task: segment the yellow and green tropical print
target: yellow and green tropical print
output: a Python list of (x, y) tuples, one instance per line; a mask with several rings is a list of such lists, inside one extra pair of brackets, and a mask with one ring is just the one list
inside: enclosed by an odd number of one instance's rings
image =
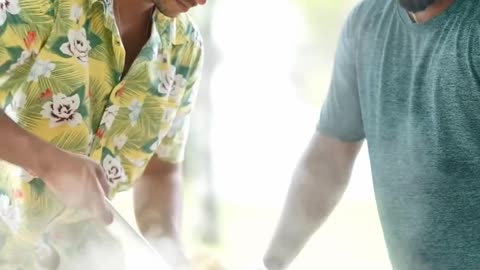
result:
[[(20, 126), (39, 137), (65, 150), (86, 155), (99, 162), (105, 170), (112, 191), (110, 195), (129, 188), (134, 180), (140, 176), (152, 155), (156, 154), (162, 159), (173, 163), (182, 161), (188, 128), (189, 117), (196, 94), (196, 87), (202, 63), (202, 43), (200, 34), (186, 14), (173, 19), (155, 12), (151, 36), (126, 75), (122, 78), (125, 53), (114, 18), (112, 0), (0, 0), (0, 107)], [(39, 241), (46, 227), (65, 213), (65, 209), (48, 191), (41, 180), (16, 166), (0, 161), (0, 262), (7, 257), (1, 247), (12, 245), (14, 239), (28, 243)]]

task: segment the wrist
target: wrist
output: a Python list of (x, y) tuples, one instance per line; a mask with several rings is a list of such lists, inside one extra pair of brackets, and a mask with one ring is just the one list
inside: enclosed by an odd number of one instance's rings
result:
[(48, 179), (48, 176), (52, 174), (55, 168), (56, 162), (57, 157), (63, 153), (65, 153), (62, 150), (46, 142), (36, 138), (30, 141), (29, 147), (31, 150), (31, 155), (29, 155), (29, 160), (27, 165), (23, 168), (29, 171), (34, 175), (39, 177), (43, 179)]

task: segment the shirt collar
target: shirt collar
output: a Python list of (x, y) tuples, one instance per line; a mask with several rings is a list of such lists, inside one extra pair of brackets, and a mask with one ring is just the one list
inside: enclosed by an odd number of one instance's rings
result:
[(179, 45), (184, 44), (187, 40), (186, 34), (186, 30), (188, 25), (188, 15), (184, 14), (181, 14), (174, 18), (167, 16), (156, 10), (154, 16), (154, 22), (156, 23), (157, 29), (160, 35), (166, 35), (170, 42), (174, 45)]

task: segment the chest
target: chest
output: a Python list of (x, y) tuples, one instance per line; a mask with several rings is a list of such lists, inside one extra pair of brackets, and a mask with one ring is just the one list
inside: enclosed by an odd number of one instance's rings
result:
[(365, 130), (371, 149), (372, 159), (385, 166), (380, 160), (391, 160), (394, 167), (403, 168), (405, 161), (412, 166), (422, 166), (425, 170), (432, 169), (431, 174), (440, 168), (447, 168), (449, 164), (457, 169), (444, 172), (448, 175), (475, 172), (478, 164), (478, 152), (480, 148), (480, 78), (478, 74), (478, 52), (472, 50), (476, 39), (461, 29), (451, 30), (450, 33), (440, 32), (429, 35), (407, 34), (398, 29), (374, 33), (367, 33), (368, 37), (360, 44), (357, 63), (359, 93)]
[(134, 61), (137, 57), (148, 39), (148, 36), (144, 33), (148, 33), (148, 28), (142, 27), (134, 31), (121, 33), (121, 37), (123, 45), (125, 50), (125, 54), (124, 67), (122, 73), (122, 78), (126, 75), (130, 69)]
[(395, 130), (400, 123), (411, 122), (412, 125), (425, 125), (425, 130), (468, 128), (480, 128), (480, 79), (478, 75), (479, 53), (472, 49), (474, 45), (474, 40), (468, 32), (459, 28), (453, 29), (448, 33), (441, 31), (425, 34), (410, 32), (400, 26), (393, 26), (383, 31), (378, 31), (370, 33), (360, 42), (356, 65), (358, 73), (358, 85), (363, 115), (367, 128), (378, 130), (378, 126), (386, 127)]
[(150, 39), (152, 31), (152, 16), (153, 10), (142, 11), (140, 12), (133, 12), (126, 7), (122, 8), (116, 8), (114, 16), (119, 35), (125, 51), (125, 56), (122, 77), (124, 77), (128, 72), (135, 59), (136, 59), (148, 40)]

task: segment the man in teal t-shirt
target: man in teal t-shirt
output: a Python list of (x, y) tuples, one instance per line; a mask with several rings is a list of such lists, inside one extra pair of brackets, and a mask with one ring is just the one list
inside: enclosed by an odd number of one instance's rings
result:
[(285, 269), (305, 243), (331, 212), (346, 187), (353, 163), (363, 140), (367, 139), (378, 209), (393, 270), (480, 270), (480, 2), (475, 0), (366, 0), (358, 5), (347, 20), (339, 42), (330, 91), (323, 107), (317, 131), (297, 169), (280, 223), (264, 260), (266, 268), (270, 270)]

